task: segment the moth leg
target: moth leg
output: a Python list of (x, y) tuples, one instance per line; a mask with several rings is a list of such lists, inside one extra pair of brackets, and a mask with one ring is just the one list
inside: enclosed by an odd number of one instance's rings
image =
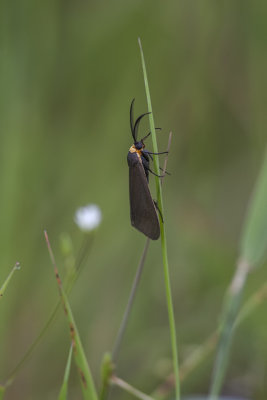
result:
[(152, 174), (160, 178), (162, 178), (166, 175), (159, 175), (155, 173), (149, 168), (146, 169)]
[(153, 158), (151, 154), (149, 153), (147, 153), (147, 154), (152, 161), (153, 161)]
[(141, 159), (145, 174), (148, 182), (149, 182), (149, 156), (142, 151)]
[[(149, 157), (153, 162), (153, 156), (150, 154), (154, 154), (156, 153), (152, 153), (145, 150), (142, 151), (143, 155), (145, 152), (145, 155), (149, 156)], [(172, 175), (167, 171), (165, 169), (165, 174), (170, 175)], [(159, 167), (161, 171), (164, 171), (163, 168)]]

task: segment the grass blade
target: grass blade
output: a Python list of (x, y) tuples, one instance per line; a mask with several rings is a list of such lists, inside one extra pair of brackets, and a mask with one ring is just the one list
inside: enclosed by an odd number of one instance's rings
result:
[[(170, 330), (172, 350), (173, 364), (175, 379), (176, 396), (176, 400), (180, 400), (179, 366), (178, 363), (178, 352), (176, 338), (176, 331), (173, 307), (171, 289), (169, 271), (167, 251), (167, 247), (164, 222), (163, 224), (161, 217), (159, 218), (160, 224), (161, 238), (161, 242), (163, 261), (166, 294), (169, 319)], [(141, 57), (144, 79), (145, 88), (148, 108), (149, 116), (150, 129), (152, 138), (153, 148), (154, 153), (158, 153), (158, 149), (156, 136), (154, 119), (153, 117), (152, 106), (149, 88), (146, 68), (145, 61), (140, 38), (138, 40), (139, 42)], [(164, 220), (162, 191), (159, 177), (155, 177), (157, 197), (157, 204)], [(154, 158), (154, 166), (156, 174), (160, 175), (159, 163), (157, 155)]]
[(116, 364), (122, 340), (126, 329), (126, 328), (133, 304), (137, 289), (138, 288), (142, 273), (147, 253), (150, 241), (149, 237), (146, 240), (144, 249), (138, 266), (134, 280), (132, 286), (130, 294), (125, 311), (123, 317), (118, 333), (114, 346), (112, 353), (112, 359)]
[(112, 376), (111, 381), (113, 384), (123, 389), (132, 395), (140, 400), (154, 400), (153, 398), (145, 394), (132, 386), (123, 380), (115, 376)]
[[(24, 364), (30, 357), (35, 349), (41, 341), (46, 333), (50, 326), (53, 322), (60, 306), (61, 301), (60, 298), (37, 336), (26, 351), (17, 364), (9, 374), (6, 380), (5, 386), (9, 386), (13, 381), (17, 373), (20, 371)], [(71, 276), (67, 277), (66, 282), (66, 290), (67, 294), (69, 294), (77, 279), (82, 269), (82, 267), (89, 253), (93, 240), (92, 234), (91, 236), (86, 235), (84, 238), (84, 241), (80, 249), (75, 268), (72, 272)]]
[(64, 375), (63, 382), (58, 398), (58, 400), (67, 400), (67, 395), (68, 383), (70, 372), (71, 363), (73, 347), (71, 345), (70, 349), (66, 366)]
[(6, 279), (0, 289), (0, 299), (2, 298), (7, 287), (15, 271), (20, 269), (20, 265), (19, 262), (16, 262), (16, 264), (14, 266)]
[(266, 149), (265, 157), (261, 171), (256, 184), (255, 188), (248, 211), (241, 240), (241, 258), (247, 262), (252, 266), (259, 264), (263, 260), (266, 255), (267, 243), (267, 151)]
[(241, 252), (236, 271), (227, 294), (226, 303), (222, 317), (220, 331), (220, 335), (217, 353), (214, 366), (210, 395), (210, 400), (217, 400), (221, 390), (225, 376), (229, 358), (230, 348), (236, 324), (236, 320), (240, 305), (243, 292), (248, 275), (251, 269), (262, 261), (266, 255), (267, 241), (267, 151), (264, 162), (258, 178), (248, 211), (241, 239)]
[[(187, 357), (180, 366), (180, 382), (184, 381), (213, 351), (218, 341), (219, 329), (216, 329), (205, 341), (205, 342), (197, 346)], [(261, 305), (266, 301), (267, 297), (267, 282), (264, 282), (249, 298), (244, 305), (238, 314), (234, 324), (234, 328), (236, 328), (246, 319)], [(174, 377), (171, 373), (165, 380), (165, 381), (158, 386), (151, 395), (159, 400), (167, 397), (171, 390), (174, 385)]]
[(74, 319), (67, 297), (63, 288), (52, 250), (48, 237), (46, 230), (45, 232), (45, 237), (48, 249), (53, 266), (58, 286), (59, 292), (62, 302), (65, 313), (69, 323), (70, 332), (72, 343), (73, 348), (74, 358), (78, 371), (80, 377), (81, 383), (84, 399), (89, 400), (98, 400), (97, 394), (91, 373), (89, 366), (87, 362), (83, 348), (77, 328)]

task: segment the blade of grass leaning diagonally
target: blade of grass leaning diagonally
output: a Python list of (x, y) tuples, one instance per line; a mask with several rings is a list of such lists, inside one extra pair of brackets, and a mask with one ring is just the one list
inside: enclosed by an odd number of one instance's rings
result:
[(102, 365), (102, 371), (101, 378), (102, 378), (100, 394), (100, 400), (109, 399), (111, 391), (110, 382), (110, 378), (112, 374), (113, 370), (113, 364), (116, 365), (123, 338), (125, 334), (128, 322), (139, 285), (145, 262), (149, 246), (150, 240), (151, 239), (147, 238), (145, 244), (141, 257), (132, 285), (129, 297), (127, 303), (120, 326), (117, 334), (111, 355), (107, 353), (104, 357)]
[(71, 339), (72, 340), (73, 352), (74, 358), (78, 371), (80, 377), (84, 400), (97, 400), (98, 398), (97, 394), (91, 373), (83, 348), (79, 334), (73, 316), (67, 297), (63, 288), (62, 284), (57, 267), (52, 249), (48, 237), (46, 230), (45, 232), (45, 237), (48, 249), (52, 263), (54, 268), (55, 276), (57, 281), (59, 292), (62, 302), (65, 313), (69, 323)]
[(147, 238), (145, 244), (143, 252), (134, 278), (131, 290), (129, 297), (123, 317), (118, 333), (116, 339), (112, 352), (112, 360), (115, 364), (116, 363), (124, 334), (125, 332), (128, 321), (133, 304), (137, 289), (138, 288), (142, 273), (147, 253), (149, 246), (150, 240), (151, 239)]
[(68, 357), (64, 375), (63, 381), (58, 398), (58, 400), (67, 400), (67, 395), (68, 383), (70, 372), (71, 363), (72, 357), (72, 353), (73, 349), (72, 345), (71, 345)]
[(16, 262), (16, 263), (7, 277), (3, 284), (0, 288), (0, 299), (2, 298), (7, 287), (15, 271), (20, 269), (20, 265), (19, 262)]
[(228, 363), (231, 342), (236, 324), (235, 323), (239, 309), (243, 291), (249, 272), (263, 261), (267, 251), (267, 158), (267, 150), (264, 161), (249, 206), (241, 237), (240, 254), (235, 274), (233, 278), (226, 296), (226, 300), (220, 327), (220, 337), (214, 367), (212, 378), (210, 394), (210, 400), (217, 400), (221, 390), (225, 376)]
[[(20, 269), (20, 265), (19, 262), (16, 262), (16, 263), (12, 269), (9, 274), (0, 288), (0, 299), (3, 298), (5, 291), (15, 271)], [(1, 400), (4, 398), (4, 394), (9, 382), (8, 381), (5, 385), (1, 385), (0, 383), (0, 400)]]
[(130, 394), (136, 398), (140, 400), (154, 400), (153, 398), (145, 394), (121, 379), (116, 376), (112, 376), (111, 379), (111, 383), (119, 387)]
[[(175, 323), (173, 306), (170, 281), (168, 260), (167, 249), (166, 237), (165, 232), (165, 226), (161, 218), (159, 218), (160, 224), (161, 242), (163, 261), (165, 284), (166, 295), (170, 329), (172, 351), (173, 365), (175, 378), (176, 400), (180, 400), (179, 366), (178, 363), (178, 354)], [(138, 40), (140, 49), (143, 72), (144, 77), (145, 91), (146, 93), (149, 116), (150, 129), (152, 138), (153, 148), (154, 153), (158, 153), (158, 149), (153, 114), (152, 110), (152, 106), (149, 88), (146, 68), (145, 61), (140, 38)], [(160, 178), (156, 177), (155, 178), (157, 197), (157, 204), (160, 211), (164, 220), (163, 202), (162, 191), (160, 183)], [(156, 174), (160, 175), (158, 156), (154, 156), (154, 166)]]
[[(201, 344), (196, 347), (183, 361), (180, 365), (179, 372), (180, 370), (180, 381), (183, 382), (201, 363), (205, 361), (212, 352), (217, 344), (218, 340), (219, 329), (217, 329)], [(256, 309), (262, 305), (267, 299), (267, 282), (265, 281), (249, 298), (242, 307), (238, 314), (234, 324), (234, 330), (245, 320), (254, 313)], [(173, 374), (170, 374), (154, 391), (151, 396), (159, 400), (165, 399), (171, 391), (174, 386), (174, 379)]]
[[(41, 341), (49, 328), (53, 322), (60, 306), (61, 300), (59, 299), (55, 306), (39, 333), (22, 356), (15, 366), (8, 375), (5, 381), (5, 386), (11, 385), (16, 376), (21, 369), (25, 363), (30, 357), (35, 349)], [(76, 263), (75, 270), (73, 266), (73, 272), (70, 276), (70, 278), (67, 277), (66, 282), (64, 280), (64, 284), (66, 284), (66, 292), (68, 295), (71, 291), (82, 269), (85, 260), (89, 253), (90, 248), (92, 244), (92, 237), (90, 234), (89, 241), (87, 236), (82, 245)], [(14, 268), (17, 266), (17, 269), (19, 269), (19, 263), (17, 263)]]

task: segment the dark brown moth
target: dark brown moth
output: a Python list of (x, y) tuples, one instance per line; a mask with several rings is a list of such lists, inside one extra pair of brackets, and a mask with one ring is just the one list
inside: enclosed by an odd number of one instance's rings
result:
[(164, 154), (168, 152), (156, 153), (146, 151), (144, 141), (150, 134), (150, 133), (139, 141), (137, 139), (137, 134), (139, 125), (142, 118), (150, 113), (145, 113), (138, 117), (134, 123), (133, 108), (134, 104), (134, 100), (133, 98), (130, 109), (130, 123), (131, 131), (134, 143), (130, 148), (128, 153), (127, 160), (129, 168), (129, 183), (130, 205), (130, 217), (132, 226), (141, 232), (149, 238), (156, 241), (160, 235), (160, 227), (156, 204), (152, 198), (149, 188), (149, 172), (156, 175), (153, 171), (151, 171), (149, 163), (152, 158), (152, 154)]

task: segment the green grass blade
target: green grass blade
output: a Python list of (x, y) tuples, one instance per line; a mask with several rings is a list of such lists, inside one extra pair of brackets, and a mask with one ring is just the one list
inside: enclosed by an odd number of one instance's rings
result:
[(14, 266), (6, 279), (0, 289), (0, 299), (2, 298), (7, 287), (15, 271), (20, 269), (20, 264), (17, 262)]
[(217, 400), (221, 390), (224, 380), (228, 364), (230, 352), (230, 348), (233, 337), (236, 319), (240, 305), (242, 297), (243, 291), (243, 285), (238, 292), (234, 293), (229, 292), (227, 295), (222, 317), (221, 320), (221, 326), (219, 339), (218, 348), (215, 360), (212, 378), (209, 400)]
[(105, 400), (108, 396), (110, 383), (110, 379), (113, 373), (114, 367), (113, 361), (110, 353), (106, 353), (103, 358), (101, 368), (101, 375), (102, 387), (100, 393), (100, 400)]
[(115, 342), (112, 352), (112, 359), (115, 364), (117, 363), (117, 360), (122, 341), (125, 333), (129, 318), (133, 305), (137, 290), (138, 289), (146, 258), (150, 241), (148, 237), (146, 240), (144, 249), (137, 269), (132, 285), (130, 293), (124, 314)]
[(263, 260), (266, 255), (267, 243), (267, 151), (266, 149), (265, 157), (261, 171), (256, 184), (255, 188), (248, 211), (241, 240), (241, 258), (253, 266), (258, 264)]
[(267, 151), (264, 162), (258, 178), (248, 211), (241, 239), (241, 251), (235, 275), (232, 280), (226, 299), (226, 306), (223, 313), (220, 331), (220, 335), (212, 379), (210, 394), (210, 400), (217, 400), (223, 384), (226, 372), (230, 352), (230, 348), (236, 324), (236, 320), (240, 306), (243, 292), (249, 271), (253, 267), (261, 262), (266, 254), (267, 242)]
[(78, 372), (80, 377), (83, 394), (85, 400), (97, 400), (98, 398), (97, 394), (91, 373), (83, 348), (77, 327), (76, 326), (72, 312), (67, 297), (63, 288), (52, 250), (48, 237), (47, 232), (45, 232), (45, 236), (51, 260), (54, 267), (55, 276), (58, 284), (59, 292), (62, 302), (65, 313), (69, 323), (70, 333), (72, 342), (74, 358)]
[[(179, 366), (178, 363), (178, 352), (176, 338), (176, 331), (173, 307), (171, 289), (169, 271), (167, 251), (167, 247), (165, 231), (165, 226), (161, 218), (159, 218), (160, 224), (161, 238), (161, 242), (163, 261), (166, 294), (169, 319), (170, 330), (172, 350), (173, 364), (175, 379), (176, 396), (176, 400), (180, 400)], [(156, 139), (155, 125), (153, 116), (151, 99), (144, 56), (143, 52), (140, 37), (138, 40), (139, 42), (141, 57), (144, 79), (145, 88), (149, 115), (149, 120), (153, 146), (153, 151), (158, 154), (157, 137)], [(155, 177), (157, 197), (157, 204), (160, 211), (164, 221), (163, 202), (162, 191), (159, 177)], [(156, 174), (160, 175), (158, 156), (154, 156), (154, 166)]]
[[(26, 351), (17, 364), (9, 374), (6, 380), (5, 386), (10, 385), (14, 379), (17, 373), (20, 371), (24, 364), (30, 357), (35, 349), (41, 341), (49, 328), (52, 324), (55, 319), (57, 313), (60, 306), (61, 300), (59, 300), (52, 311), (42, 328), (37, 336)], [(66, 291), (68, 295), (71, 291), (81, 271), (85, 260), (89, 253), (89, 251), (93, 242), (93, 238), (91, 234), (90, 236), (87, 235), (84, 239), (83, 243), (80, 249), (79, 255), (77, 259), (75, 268), (72, 272), (66, 279)]]
[(0, 400), (3, 400), (4, 399), (4, 395), (6, 388), (4, 386), (0, 385)]
[(64, 375), (63, 382), (58, 398), (58, 400), (67, 400), (67, 395), (68, 383), (70, 372), (71, 363), (73, 347), (71, 345), (70, 349), (66, 366)]
[(129, 393), (134, 397), (140, 400), (154, 400), (152, 397), (147, 395), (129, 384), (116, 376), (112, 376), (111, 380), (112, 384), (113, 384), (119, 387)]
[[(206, 359), (213, 352), (218, 340), (219, 329), (217, 329), (202, 344), (197, 346), (185, 359), (180, 366), (180, 380), (183, 381)], [(249, 298), (244, 305), (238, 314), (234, 324), (234, 328), (236, 328), (246, 319), (259, 307), (266, 301), (267, 297), (267, 282), (264, 282)], [(171, 389), (174, 385), (173, 373), (171, 374), (156, 388), (152, 394), (152, 396), (159, 400), (166, 398), (168, 393), (170, 393)]]

